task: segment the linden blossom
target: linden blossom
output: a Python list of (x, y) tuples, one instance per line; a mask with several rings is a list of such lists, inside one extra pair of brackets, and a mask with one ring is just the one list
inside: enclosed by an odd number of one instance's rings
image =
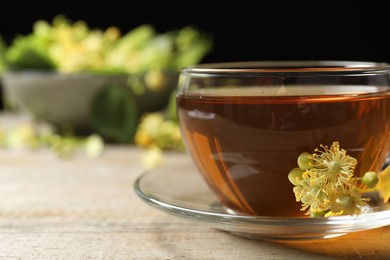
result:
[(345, 150), (340, 148), (339, 142), (333, 142), (330, 148), (326, 146), (321, 145), (322, 150), (317, 148), (313, 154), (305, 152), (299, 156), (297, 162), (299, 167), (295, 168), (290, 172), (288, 177), (290, 181), (294, 186), (293, 191), (295, 193), (296, 201), (302, 203), (302, 211), (307, 210), (306, 215), (317, 216), (352, 215), (360, 214), (368, 199), (362, 198), (362, 194), (368, 191), (377, 190), (386, 203), (390, 196), (390, 189), (388, 183), (390, 180), (390, 169), (389, 167), (379, 174), (372, 171), (367, 172), (362, 178), (354, 176), (354, 170), (358, 162), (356, 159), (346, 154)]

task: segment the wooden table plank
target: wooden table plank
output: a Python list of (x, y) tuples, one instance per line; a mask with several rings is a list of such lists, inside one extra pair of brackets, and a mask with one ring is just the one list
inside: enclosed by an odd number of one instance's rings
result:
[[(32, 152), (28, 151), (0, 151), (0, 259), (242, 259), (357, 259), (390, 259), (390, 248), (387, 244), (390, 239), (390, 228), (384, 228), (351, 234), (339, 238), (316, 241), (287, 243), (245, 239), (204, 225), (169, 215), (147, 205), (137, 197), (133, 190), (133, 182), (146, 168), (141, 164), (143, 152), (133, 146), (108, 146), (100, 158), (93, 159), (80, 155), (68, 160), (58, 158), (51, 151), (45, 150)], [(184, 154), (166, 153), (167, 164), (180, 160)]]

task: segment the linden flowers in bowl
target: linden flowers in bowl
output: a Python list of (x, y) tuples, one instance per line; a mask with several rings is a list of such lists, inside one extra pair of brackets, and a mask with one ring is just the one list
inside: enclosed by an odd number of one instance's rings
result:
[(29, 112), (34, 118), (53, 124), (59, 131), (70, 129), (77, 133), (95, 132), (112, 141), (125, 142), (132, 142), (139, 122), (143, 114), (160, 110), (166, 107), (177, 85), (178, 70), (183, 67), (199, 63), (212, 49), (212, 39), (210, 35), (190, 26), (177, 30), (158, 34), (153, 26), (148, 24), (141, 25), (122, 35), (118, 28), (110, 27), (105, 30), (92, 29), (83, 21), (71, 22), (65, 16), (57, 15), (52, 22), (38, 21), (33, 25), (33, 30), (30, 34), (16, 36), (10, 44), (0, 44), (0, 66), (4, 104), (6, 109)]

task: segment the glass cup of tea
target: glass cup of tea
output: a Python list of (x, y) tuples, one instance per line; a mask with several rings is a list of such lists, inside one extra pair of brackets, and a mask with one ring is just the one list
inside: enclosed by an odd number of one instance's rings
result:
[(206, 64), (185, 68), (181, 71), (177, 95), (178, 118), (186, 148), (204, 179), (226, 208), (234, 213), (261, 216), (300, 217), (305, 215), (293, 191), (294, 187), (287, 175), (297, 166), (297, 158), (304, 152), (313, 153), (316, 148), (325, 147), (329, 150), (333, 143), (337, 142), (343, 150), (357, 161), (353, 174), (359, 177), (368, 171), (380, 171), (384, 166), (390, 146), (390, 67), (387, 63), (338, 61), (262, 61)]

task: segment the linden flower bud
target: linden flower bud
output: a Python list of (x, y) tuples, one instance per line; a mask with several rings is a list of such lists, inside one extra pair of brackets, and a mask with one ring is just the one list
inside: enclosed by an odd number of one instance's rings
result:
[(362, 179), (362, 182), (369, 188), (374, 188), (377, 184), (379, 180), (376, 172), (372, 171), (370, 171), (365, 173)]
[(95, 158), (99, 157), (102, 153), (104, 149), (104, 142), (103, 138), (99, 135), (95, 134), (91, 134), (86, 140), (85, 147), (85, 151), (86, 155), (92, 158)]
[(311, 212), (310, 216), (313, 217), (324, 217), (328, 211), (320, 211), (316, 212)]
[(157, 91), (155, 92), (161, 91), (166, 87), (167, 81), (166, 77), (165, 76), (161, 70), (151, 70), (146, 73), (145, 78), (144, 77), (147, 87), (152, 91)]
[(301, 169), (297, 167), (290, 171), (290, 172), (288, 176), (289, 181), (293, 184), (293, 185), (298, 186), (301, 179), (302, 179), (302, 175), (304, 171)]
[(304, 152), (300, 154), (297, 160), (298, 165), (300, 169), (304, 170), (308, 169), (312, 167), (313, 161), (311, 158), (312, 155), (307, 152)]
[(156, 147), (154, 147), (147, 150), (145, 155), (143, 156), (142, 161), (143, 165), (148, 169), (153, 169), (163, 164), (164, 162), (164, 157), (163, 152), (160, 148)]

